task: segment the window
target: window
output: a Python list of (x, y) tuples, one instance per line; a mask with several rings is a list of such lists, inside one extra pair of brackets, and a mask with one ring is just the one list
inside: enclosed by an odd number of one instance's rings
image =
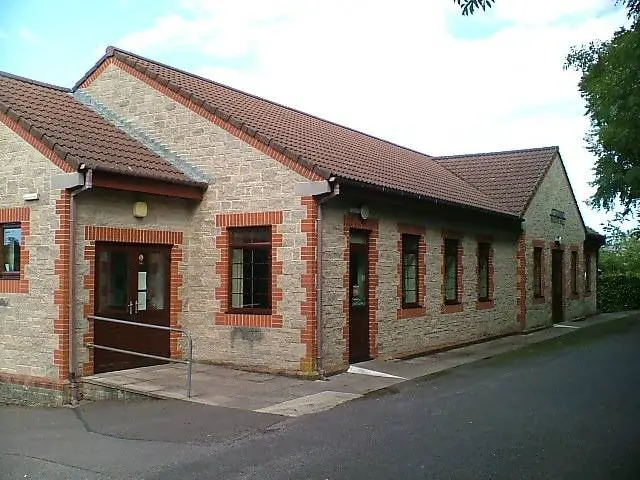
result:
[(2, 240), (2, 263), (0, 266), (0, 278), (9, 279), (18, 279), (20, 274), (20, 248), (22, 240), (22, 232), (19, 224), (16, 223), (12, 224), (0, 224), (0, 232)]
[(271, 283), (271, 227), (259, 227), (257, 228), (238, 228), (230, 229), (230, 274), (231, 278), (230, 299), (231, 310), (236, 312), (263, 313), (270, 313), (271, 305), (270, 287)]
[(450, 304), (456, 304), (461, 302), (458, 296), (458, 268), (459, 270), (458, 260), (459, 240), (455, 239), (445, 239), (444, 252), (444, 295), (445, 303)]
[(533, 264), (533, 277), (534, 297), (539, 298), (543, 298), (542, 277), (542, 252), (543, 252), (541, 247), (534, 247)]
[(486, 301), (490, 300), (490, 292), (489, 283), (490, 277), (489, 273), (491, 257), (491, 243), (481, 242), (478, 245), (478, 300), (482, 301)]
[(402, 297), (403, 307), (414, 307), (419, 306), (419, 264), (419, 248), (420, 236), (416, 235), (402, 234), (402, 268), (403, 284)]
[(572, 251), (571, 254), (571, 290), (572, 294), (577, 295), (578, 293), (577, 271), (577, 267), (578, 251)]
[(590, 293), (591, 291), (591, 254), (589, 253), (585, 253), (585, 292)]

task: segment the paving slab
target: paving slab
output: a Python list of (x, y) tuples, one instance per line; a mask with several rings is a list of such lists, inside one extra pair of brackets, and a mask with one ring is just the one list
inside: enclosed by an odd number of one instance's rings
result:
[(322, 411), (374, 391), (390, 387), (401, 382), (433, 374), (462, 365), (488, 358), (577, 331), (582, 328), (625, 317), (639, 312), (623, 312), (597, 315), (581, 321), (564, 322), (553, 327), (525, 334), (518, 334), (410, 359), (380, 360), (376, 359), (352, 365), (351, 371), (331, 376), (324, 380), (313, 381), (264, 373), (244, 371), (217, 365), (194, 364), (192, 371), (192, 397), (187, 399), (186, 393), (187, 371), (185, 365), (167, 364), (99, 374), (83, 378), (84, 382), (115, 388), (160, 398), (187, 400), (194, 403), (289, 416), (297, 416)]

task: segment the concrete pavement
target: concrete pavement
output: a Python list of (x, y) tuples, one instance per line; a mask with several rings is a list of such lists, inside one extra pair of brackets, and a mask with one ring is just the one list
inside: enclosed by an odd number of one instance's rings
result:
[(564, 335), (600, 323), (628, 316), (629, 312), (594, 315), (588, 319), (558, 324), (551, 328), (527, 334), (511, 336), (419, 357), (403, 360), (373, 360), (352, 365), (348, 372), (332, 376), (325, 380), (312, 381), (262, 373), (250, 372), (212, 365), (193, 364), (192, 395), (188, 399), (186, 395), (186, 366), (173, 364), (153, 366), (94, 375), (83, 379), (84, 389), (89, 399), (104, 398), (126, 395), (141, 395), (159, 398), (184, 400), (197, 403), (293, 417), (324, 411), (343, 403), (408, 380), (433, 374), (508, 352)]

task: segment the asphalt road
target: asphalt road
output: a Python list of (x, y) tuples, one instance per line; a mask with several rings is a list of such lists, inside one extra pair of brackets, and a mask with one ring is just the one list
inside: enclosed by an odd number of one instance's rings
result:
[(147, 401), (135, 403), (96, 403), (76, 409), (35, 409), (0, 407), (0, 479), (79, 479), (401, 479), (640, 479), (640, 320), (612, 322), (502, 356), (401, 385), (343, 405), (327, 412), (295, 419), (171, 401)]

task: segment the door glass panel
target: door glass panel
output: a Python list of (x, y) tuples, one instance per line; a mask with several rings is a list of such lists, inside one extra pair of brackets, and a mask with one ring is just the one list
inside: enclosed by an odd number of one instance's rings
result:
[(99, 276), (98, 281), (99, 305), (101, 310), (107, 309), (114, 310), (125, 310), (127, 305), (128, 272), (127, 265), (127, 256), (126, 252), (118, 251), (104, 251), (100, 253), (99, 262)]
[[(139, 310), (164, 310), (166, 305), (166, 298), (165, 300), (168, 264), (166, 256), (160, 252), (151, 252), (146, 255), (146, 271), (139, 269), (138, 295), (139, 297)], [(144, 302), (144, 308), (140, 308), (142, 299)], [(143, 297), (140, 293), (144, 293)]]
[(352, 306), (357, 307), (362, 307), (366, 305), (367, 292), (366, 291), (366, 257), (365, 252), (359, 249), (351, 249), (351, 283)]

